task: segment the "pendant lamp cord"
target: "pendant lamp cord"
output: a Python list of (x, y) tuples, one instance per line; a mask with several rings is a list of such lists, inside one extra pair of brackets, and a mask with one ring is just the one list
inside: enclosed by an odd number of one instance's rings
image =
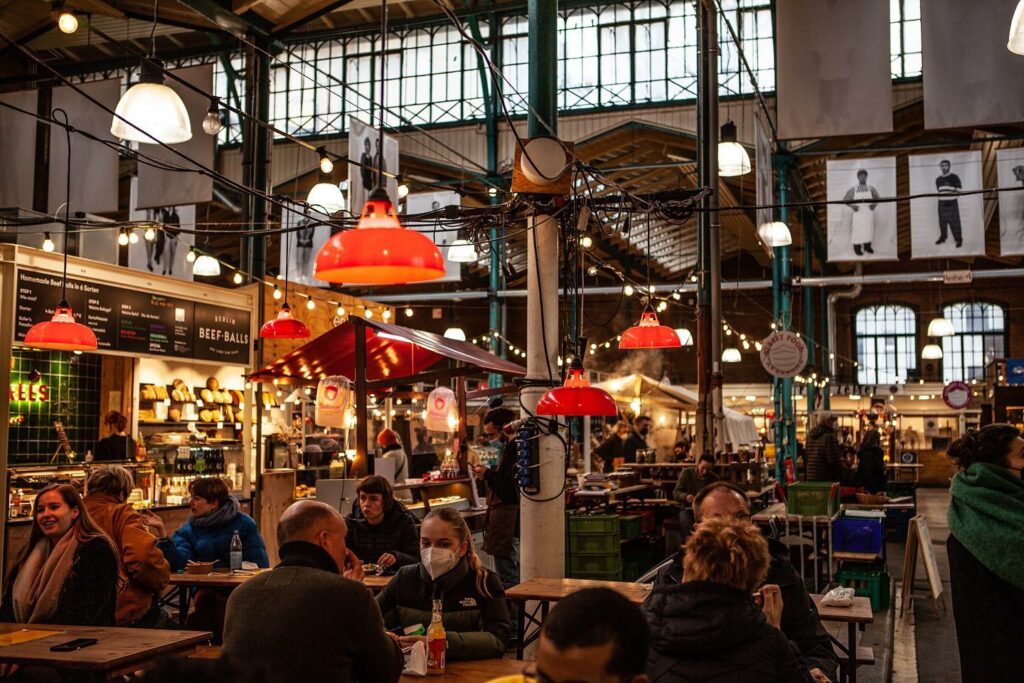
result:
[(153, 24), (151, 28), (150, 43), (150, 57), (155, 59), (156, 55), (155, 46), (155, 32), (158, 21), (158, 4), (159, 0), (154, 0), (153, 7)]
[(646, 262), (647, 270), (647, 300), (649, 306), (652, 295), (651, 288), (651, 215), (649, 211), (647, 214), (647, 264)]
[(68, 254), (68, 243), (70, 212), (70, 199), (71, 193), (70, 189), (71, 177), (71, 136), (72, 130), (67, 112), (61, 108), (57, 108), (51, 111), (51, 118), (56, 121), (58, 112), (62, 115), (64, 120), (63, 126), (66, 134), (67, 150), (66, 195), (64, 225), (63, 266), (61, 306), (67, 308), (66, 289)]
[(378, 116), (379, 127), (378, 150), (378, 178), (377, 187), (381, 189), (385, 188), (384, 163), (384, 115), (386, 82), (385, 75), (386, 53), (386, 36), (388, 23), (387, 18), (387, 0), (381, 0), (380, 59), (380, 96)]
[(285, 263), (285, 286), (284, 305), (288, 307), (288, 304), (290, 264), (290, 233), (284, 233), (283, 237), (285, 244), (285, 254), (286, 258)]

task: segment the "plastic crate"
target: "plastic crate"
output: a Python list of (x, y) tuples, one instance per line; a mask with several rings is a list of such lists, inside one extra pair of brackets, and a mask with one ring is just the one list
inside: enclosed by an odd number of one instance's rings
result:
[(909, 523), (916, 514), (916, 510), (894, 509), (888, 509), (886, 512), (886, 530), (890, 540), (896, 542), (905, 542), (907, 537)]
[(890, 578), (886, 570), (862, 569), (855, 567), (845, 566), (839, 570), (837, 577), (838, 582), (845, 586), (854, 588), (857, 596), (867, 597), (871, 600), (872, 610), (876, 612), (888, 609), (890, 600)]
[(613, 554), (595, 555), (569, 555), (568, 564), (569, 573), (575, 577), (581, 574), (607, 574), (612, 573), (621, 574), (622, 568), (621, 555), (617, 552)]
[(835, 482), (796, 482), (789, 485), (786, 490), (787, 506), (787, 511), (792, 514), (810, 516), (832, 516), (839, 508), (839, 484)]
[(569, 515), (567, 527), (569, 535), (580, 534), (619, 534), (619, 519), (617, 515)]
[(833, 523), (833, 550), (843, 552), (868, 553), (880, 554), (883, 548), (884, 538), (884, 525), (882, 519), (853, 517), (841, 517)]
[(640, 515), (621, 515), (619, 518), (619, 532), (622, 540), (630, 540), (639, 536), (642, 534), (643, 520)]
[(618, 534), (574, 534), (569, 537), (569, 552), (574, 555), (578, 554), (582, 555), (591, 554), (605, 554), (618, 553), (620, 546), (620, 542)]

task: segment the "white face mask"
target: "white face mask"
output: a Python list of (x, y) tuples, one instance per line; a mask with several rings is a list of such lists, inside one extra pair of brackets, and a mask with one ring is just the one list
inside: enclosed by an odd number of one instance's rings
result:
[(449, 549), (433, 547), (421, 548), (421, 561), (433, 581), (447, 573), (455, 567), (459, 559), (457, 555)]

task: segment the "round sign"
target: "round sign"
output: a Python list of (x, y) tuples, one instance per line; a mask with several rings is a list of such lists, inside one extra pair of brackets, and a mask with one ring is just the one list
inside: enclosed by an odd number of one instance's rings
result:
[(776, 377), (787, 378), (794, 377), (804, 369), (807, 363), (808, 353), (806, 344), (797, 334), (787, 331), (776, 331), (763, 340), (760, 357), (763, 366), (768, 373)]
[(946, 385), (943, 390), (943, 399), (947, 406), (955, 410), (963, 409), (969, 406), (973, 395), (970, 386), (962, 381), (953, 381)]

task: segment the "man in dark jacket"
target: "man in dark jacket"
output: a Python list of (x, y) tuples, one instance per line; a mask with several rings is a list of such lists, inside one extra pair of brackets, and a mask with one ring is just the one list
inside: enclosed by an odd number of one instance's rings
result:
[[(838, 661), (829, 638), (822, 626), (815, 606), (809, 595), (801, 578), (790, 562), (788, 548), (778, 540), (768, 539), (771, 560), (765, 583), (779, 586), (783, 604), (781, 630), (797, 649), (805, 665), (816, 682), (836, 680)], [(716, 482), (705, 488), (694, 500), (694, 512), (697, 522), (709, 517), (750, 518), (749, 504), (744, 491), (726, 482)], [(680, 562), (675, 562), (660, 574), (657, 581), (661, 583), (678, 583), (681, 570)]]
[(302, 500), (288, 508), (281, 517), (278, 528), (281, 562), (275, 569), (254, 577), (233, 592), (227, 604), (223, 655), (261, 667), (280, 680), (391, 683), (399, 681), (404, 661), (398, 644), (386, 633), (379, 608), (368, 590), (362, 584), (362, 564), (345, 546), (345, 522), (336, 510), (320, 501)]
[(623, 452), (622, 456), (625, 463), (633, 463), (637, 462), (637, 450), (644, 450), (648, 449), (647, 436), (649, 432), (651, 419), (647, 416), (638, 416), (634, 421), (632, 432), (626, 440), (623, 446)]
[(495, 558), (495, 567), (505, 590), (519, 584), (519, 493), (515, 475), (516, 445), (504, 432), (505, 426), (514, 420), (515, 414), (507, 408), (494, 408), (485, 415), (483, 429), (491, 444), (500, 450), (501, 454), (498, 465), (489, 469), (478, 465), (474, 467), (474, 475), (487, 484), (487, 506), (483, 550)]
[(358, 504), (346, 519), (347, 530), (346, 545), (362, 562), (377, 564), (387, 570), (419, 562), (419, 536), (416, 530), (414, 518), (394, 496), (390, 482), (384, 476), (372, 475), (361, 480), (357, 486)]
[(805, 454), (806, 476), (807, 481), (841, 481), (843, 476), (842, 451), (835, 434), (836, 416), (828, 411), (821, 411), (815, 414), (817, 422), (808, 435)]

